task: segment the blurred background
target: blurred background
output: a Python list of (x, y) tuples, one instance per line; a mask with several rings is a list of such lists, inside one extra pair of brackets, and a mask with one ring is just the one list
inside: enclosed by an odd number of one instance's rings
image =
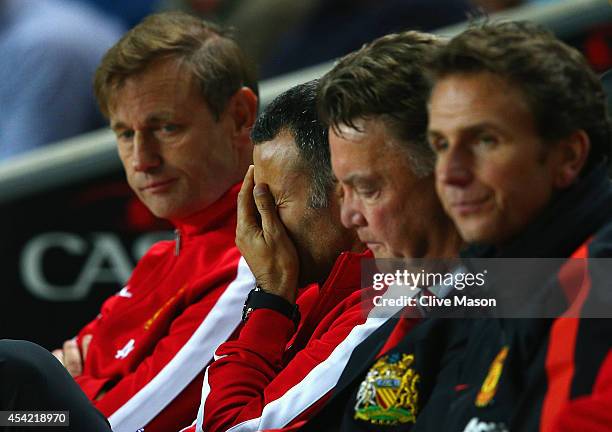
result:
[[(124, 179), (113, 138), (97, 108), (92, 91), (92, 74), (105, 51), (128, 29), (150, 13), (163, 10), (183, 10), (233, 28), (237, 40), (258, 66), (263, 104), (292, 85), (318, 77), (332, 67), (333, 60), (386, 33), (409, 29), (433, 31), (450, 36), (460, 31), (470, 18), (489, 15), (493, 19), (530, 19), (546, 25), (561, 38), (582, 51), (598, 74), (612, 68), (612, 8), (607, 0), (144, 0), (0, 0), (0, 231), (0, 267), (3, 278), (0, 301), (0, 338), (20, 338), (35, 341), (50, 349), (56, 347), (96, 315), (103, 300), (122, 288), (136, 262), (154, 241), (171, 237), (170, 225), (153, 217), (130, 191)], [(605, 79), (610, 87), (611, 74)]]

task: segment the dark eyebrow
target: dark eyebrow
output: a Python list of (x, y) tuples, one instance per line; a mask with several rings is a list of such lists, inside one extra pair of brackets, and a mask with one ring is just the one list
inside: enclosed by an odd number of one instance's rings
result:
[(468, 126), (462, 129), (460, 133), (472, 136), (477, 135), (485, 131), (492, 131), (497, 133), (501, 135), (506, 135), (506, 131), (498, 125), (494, 123), (483, 121), (485, 122), (476, 123)]
[(485, 130), (490, 129), (501, 132), (498, 126), (492, 123), (488, 122), (482, 122), (470, 126), (464, 129), (464, 132), (471, 134), (477, 134)]
[[(484, 121), (484, 122), (476, 123), (462, 128), (461, 131), (462, 134), (472, 135), (476, 135), (486, 130), (491, 130), (504, 135), (504, 131), (497, 125), (493, 123)], [(446, 135), (441, 131), (433, 129), (427, 129), (427, 137), (443, 137)]]

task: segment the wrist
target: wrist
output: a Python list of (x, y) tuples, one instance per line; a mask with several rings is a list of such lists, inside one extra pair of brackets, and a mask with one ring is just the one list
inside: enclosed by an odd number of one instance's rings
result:
[(270, 293), (263, 289), (258, 284), (254, 289), (249, 292), (243, 308), (242, 320), (245, 322), (253, 311), (259, 309), (268, 309), (276, 311), (287, 317), (294, 323), (295, 329), (298, 327), (301, 317), (298, 305), (275, 293)]
[(282, 298), (291, 304), (295, 304), (296, 300), (297, 286), (297, 278), (283, 278), (280, 280), (274, 280), (269, 278), (265, 278), (256, 278), (256, 286), (263, 290), (264, 292), (275, 295)]

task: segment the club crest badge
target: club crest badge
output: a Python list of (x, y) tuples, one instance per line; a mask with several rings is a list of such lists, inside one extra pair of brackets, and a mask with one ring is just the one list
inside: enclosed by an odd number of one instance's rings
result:
[(361, 385), (358, 391), (354, 418), (380, 425), (394, 425), (408, 423), (415, 423), (418, 407), (418, 392), (417, 387), (420, 377), (411, 366), (414, 362), (414, 354), (393, 353), (382, 357), (372, 366)]
[(508, 347), (504, 346), (497, 355), (491, 364), (487, 375), (476, 398), (475, 405), (478, 407), (483, 407), (489, 404), (495, 395), (497, 390), (498, 384), (503, 370), (503, 366), (508, 353)]

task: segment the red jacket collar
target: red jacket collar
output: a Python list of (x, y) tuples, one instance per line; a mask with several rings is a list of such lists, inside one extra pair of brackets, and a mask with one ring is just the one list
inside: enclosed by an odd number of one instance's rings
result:
[(242, 184), (241, 182), (236, 184), (226, 191), (219, 199), (209, 206), (198, 212), (179, 222), (174, 223), (175, 227), (180, 231), (182, 237), (191, 237), (205, 232), (212, 231), (223, 225), (227, 224), (228, 218), (232, 218), (236, 219), (237, 205), (237, 196)]
[(337, 291), (352, 292), (361, 288), (361, 262), (363, 259), (374, 258), (373, 253), (368, 249), (362, 253), (346, 252), (341, 253), (337, 259), (327, 279), (321, 288), (322, 293), (330, 289)]

